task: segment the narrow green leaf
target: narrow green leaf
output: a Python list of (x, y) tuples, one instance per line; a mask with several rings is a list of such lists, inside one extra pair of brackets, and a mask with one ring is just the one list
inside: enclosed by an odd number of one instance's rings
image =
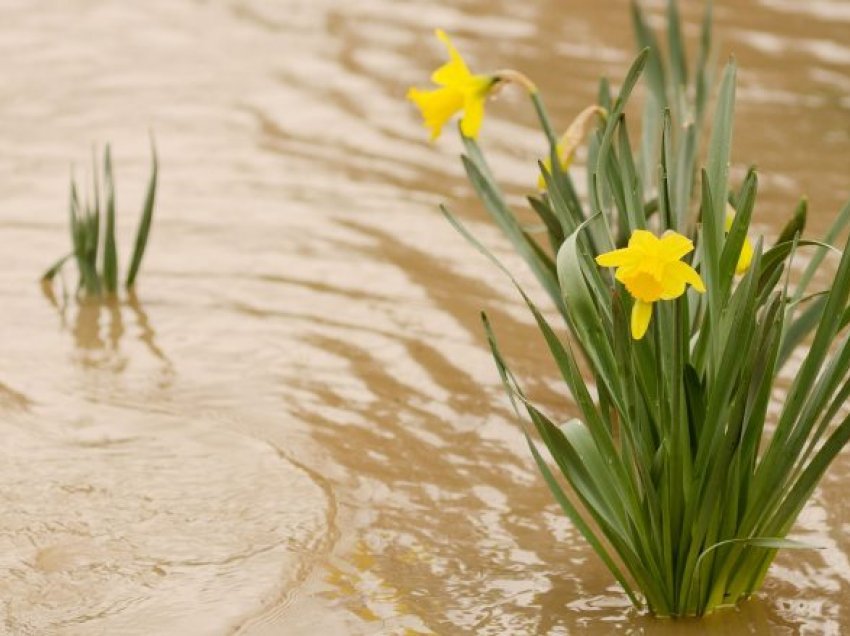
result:
[(688, 82), (688, 66), (686, 56), (686, 51), (682, 36), (680, 19), (677, 0), (668, 0), (668, 44), (672, 79), (683, 91)]
[[(621, 585), (633, 604), (638, 607), (642, 606), (622, 572), (596, 535), (577, 509), (568, 498), (541, 455), (529, 434), (525, 430), (525, 438), (536, 464), (554, 497), (573, 524), (581, 533), (604, 563), (615, 578)], [(515, 392), (509, 381), (509, 373), (486, 315), (482, 312), (482, 319), (490, 348), (500, 374), (505, 389), (513, 404)]]
[(781, 530), (789, 529), (810, 497), (825, 471), (832, 461), (850, 440), (850, 416), (847, 416), (823, 444), (783, 500), (782, 504), (776, 513), (770, 527), (777, 527)]
[[(115, 190), (110, 148), (107, 144), (105, 149), (104, 162), (104, 185), (106, 193), (106, 222), (104, 240), (104, 248), (102, 268), (104, 285), (108, 295), (117, 293), (118, 277), (117, 250), (115, 236)], [(99, 214), (95, 211), (94, 217), (99, 219)]]
[(74, 257), (73, 253), (65, 255), (61, 258), (48, 269), (42, 276), (42, 281), (50, 282), (56, 276), (63, 266), (69, 259)]
[(136, 234), (134, 249), (125, 284), (127, 290), (134, 288), (135, 284), (149, 238), (154, 210), (158, 176), (158, 159), (154, 140), (151, 136), (151, 146), (152, 158), (151, 173), (139, 224)]
[(532, 209), (535, 211), (546, 227), (553, 252), (556, 254), (565, 237), (563, 230), (557, 218), (549, 205), (545, 199), (541, 199), (531, 196), (526, 197)]
[(613, 99), (609, 82), (607, 78), (603, 76), (600, 80), (597, 97), (598, 104), (607, 111), (610, 112)]
[[(724, 193), (728, 191), (728, 178), (730, 166), (736, 84), (736, 65), (733, 58), (727, 65), (720, 87), (708, 151), (708, 182), (713, 199), (713, 209), (702, 211), (706, 242), (712, 246), (712, 253), (718, 255), (722, 244), (726, 202)], [(709, 267), (716, 271), (719, 263), (708, 263)]]
[(711, 55), (712, 43), (713, 4), (711, 0), (707, 0), (701, 28), (701, 33), (699, 49), (696, 67), (696, 97), (695, 102), (697, 124), (702, 124), (712, 81)]
[[(644, 49), (639, 54), (628, 71), (613, 109), (609, 115), (603, 135), (600, 143), (594, 172), (598, 175), (604, 175), (609, 168), (609, 160), (615, 133), (620, 121), (620, 116), (623, 112), (631, 94), (646, 65), (650, 53), (649, 49)], [(598, 233), (594, 233), (594, 243), (599, 250), (608, 250), (613, 248), (610, 231), (605, 231), (600, 238)], [(592, 201), (594, 197), (597, 202), (597, 211), (601, 211), (601, 201), (604, 197), (603, 186), (608, 182), (597, 180), (591, 191)], [(604, 214), (602, 218), (606, 229), (609, 224)]]
[(746, 240), (755, 203), (758, 186), (757, 173), (753, 172), (749, 173), (743, 185), (735, 216), (728, 234), (725, 239), (721, 255), (719, 272), (720, 280), (721, 294), (724, 298), (728, 293), (735, 275), (740, 254)]
[(647, 81), (657, 103), (659, 110), (663, 110), (667, 105), (666, 84), (666, 78), (660, 54), (660, 48), (654, 34), (648, 25), (642, 9), (637, 0), (632, 0), (631, 9), (633, 27), (638, 45), (647, 55)]
[(528, 243), (528, 239), (512, 211), (507, 207), (501, 194), (475, 163), (468, 156), (463, 156), (462, 160), (470, 181), (478, 193), (485, 207), (525, 261), (555, 304), (564, 314), (565, 310), (557, 282), (545, 265), (538, 260), (538, 251)]
[(646, 228), (646, 218), (643, 205), (643, 192), (632, 151), (625, 118), (622, 118), (618, 130), (618, 155), (622, 170), (622, 183), (628, 222), (626, 230), (627, 235), (631, 235), (634, 230)]
[[(821, 264), (827, 253), (827, 249), (822, 249), (817, 251), (808, 264), (798, 283), (792, 298), (795, 301), (802, 297), (806, 292), (810, 283)], [(823, 243), (833, 245), (841, 234), (850, 223), (850, 202), (849, 200), (839, 213), (823, 239)]]
[(781, 232), (775, 244), (777, 245), (793, 241), (794, 238), (799, 236), (801, 238), (806, 224), (808, 205), (808, 198), (802, 197), (792, 217)]

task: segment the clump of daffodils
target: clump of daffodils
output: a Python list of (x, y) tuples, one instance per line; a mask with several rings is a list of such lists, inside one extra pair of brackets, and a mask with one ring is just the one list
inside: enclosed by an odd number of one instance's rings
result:
[[(536, 89), (529, 90), (549, 155), (539, 162), (538, 192), (529, 196), (530, 210), (519, 214), (504, 199), (476, 141), (488, 94), (513, 71), (474, 76), (442, 31), (451, 60), (432, 75), (437, 89), (409, 91), (433, 137), (458, 113), (466, 173), (490, 215), (529, 266), (564, 321), (554, 326), (515, 281), (561, 374), (578, 417), (565, 421), (542, 410), (525, 392), (502, 355), (489, 322), (483, 319), (498, 372), (522, 422), (531, 454), (560, 506), (635, 604), (661, 616), (702, 615), (743, 600), (758, 591), (778, 550), (812, 548), (787, 537), (828, 466), (850, 439), (850, 417), (843, 408), (850, 390), (850, 249), (832, 245), (850, 222), (850, 203), (837, 216), (830, 232), (818, 242), (802, 237), (808, 208), (804, 198), (775, 242), (758, 236), (751, 227), (759, 181), (753, 169), (739, 185), (729, 180), (737, 69), (733, 60), (722, 73), (713, 112), (707, 106), (712, 81), (710, 11), (706, 12), (697, 64), (688, 67), (675, 0), (670, 0), (668, 46), (663, 57), (639, 7), (634, 12), (637, 36), (642, 49), (614, 97), (603, 80), (598, 103), (587, 108), (560, 137)], [(649, 77), (641, 144), (632, 144), (624, 110), (645, 70)], [(797, 349), (801, 363), (782, 403), (773, 402), (780, 371)], [(588, 143), (587, 192), (582, 197), (569, 169), (582, 142)], [(830, 288), (811, 290), (813, 274), (829, 253), (840, 253)], [(510, 275), (446, 208), (443, 213), (474, 246)], [(798, 281), (788, 279), (792, 258), (810, 263)], [(712, 124), (707, 148), (699, 147), (706, 121)], [(538, 230), (528, 223), (528, 213), (539, 217)]]

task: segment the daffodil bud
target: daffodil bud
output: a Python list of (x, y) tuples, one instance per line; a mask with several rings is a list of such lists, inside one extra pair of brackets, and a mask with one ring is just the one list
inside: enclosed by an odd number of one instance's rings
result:
[[(598, 115), (602, 117), (607, 117), (607, 110), (597, 105), (592, 105), (583, 110), (573, 121), (557, 143), (556, 150), (562, 170), (566, 172), (571, 165), (578, 147), (581, 143), (585, 136), (589, 125), (594, 115)], [(538, 178), (538, 190), (544, 190), (546, 186), (542, 173)], [(551, 172), (551, 158), (547, 157), (542, 162), (547, 171)]]
[[(745, 237), (736, 266), (736, 275), (743, 275), (749, 268), (753, 257), (754, 249), (749, 237)], [(731, 204), (727, 203), (726, 207), (725, 228), (726, 233), (730, 232), (736, 214), (736, 210)]]

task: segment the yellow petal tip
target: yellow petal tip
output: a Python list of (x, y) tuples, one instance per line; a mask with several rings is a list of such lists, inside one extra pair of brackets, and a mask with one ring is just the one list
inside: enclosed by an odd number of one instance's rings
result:
[(631, 332), (633, 340), (641, 340), (646, 334), (652, 315), (652, 303), (647, 303), (636, 299), (632, 309), (631, 322)]

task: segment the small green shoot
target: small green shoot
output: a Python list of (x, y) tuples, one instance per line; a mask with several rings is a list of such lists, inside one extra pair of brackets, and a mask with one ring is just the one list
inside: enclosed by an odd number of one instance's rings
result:
[[(76, 262), (78, 274), (77, 293), (89, 297), (108, 297), (117, 295), (119, 284), (119, 262), (116, 238), (116, 192), (110, 148), (108, 144), (104, 150), (102, 162), (102, 182), (98, 175), (98, 163), (96, 155), (93, 159), (92, 186), (84, 201), (80, 200), (80, 190), (75, 179), (70, 179), (69, 218), (71, 241), (71, 250), (44, 273), (42, 279), (45, 284), (50, 284), (70, 259)], [(141, 215), (135, 239), (134, 248), (124, 286), (129, 292), (134, 288), (151, 231), (158, 177), (158, 164), (155, 144), (151, 138), (152, 167)]]

